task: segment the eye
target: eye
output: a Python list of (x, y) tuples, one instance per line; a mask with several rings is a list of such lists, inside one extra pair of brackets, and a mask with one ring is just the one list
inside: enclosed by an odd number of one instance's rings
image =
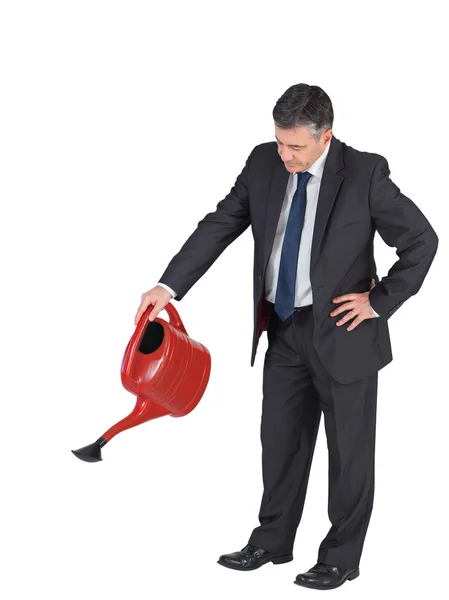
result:
[[(293, 147), (292, 149), (295, 151), (299, 151), (303, 149), (305, 147)], [(276, 141), (279, 146), (282, 146), (283, 145), (280, 141), (276, 140)]]

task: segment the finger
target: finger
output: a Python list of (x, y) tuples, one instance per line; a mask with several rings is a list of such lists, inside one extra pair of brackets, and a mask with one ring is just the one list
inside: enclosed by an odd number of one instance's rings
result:
[(352, 330), (360, 324), (364, 319), (364, 318), (359, 315), (358, 315), (356, 319), (347, 327), (347, 331), (351, 331)]
[(333, 302), (337, 302), (335, 303), (346, 301), (346, 300), (351, 301), (356, 299), (361, 295), (359, 294), (354, 293), (350, 294), (347, 294), (343, 296), (337, 297), (333, 299)]
[(152, 303), (149, 301), (144, 301), (140, 306), (136, 314), (135, 321), (136, 326), (140, 319), (146, 310)]
[(159, 302), (155, 302), (153, 310), (150, 313), (149, 317), (149, 321), (153, 321), (157, 316), (161, 309), (162, 308), (159, 308), (160, 303)]
[(136, 314), (134, 321), (135, 325), (137, 325), (137, 324), (140, 320), (142, 313), (141, 309), (139, 308)]
[(345, 315), (341, 320), (336, 323), (339, 326), (343, 325), (352, 319), (353, 319), (358, 315), (356, 315), (351, 311)]
[(347, 303), (331, 311), (330, 316), (336, 316), (341, 313), (352, 309), (355, 308), (355, 304), (351, 304)]

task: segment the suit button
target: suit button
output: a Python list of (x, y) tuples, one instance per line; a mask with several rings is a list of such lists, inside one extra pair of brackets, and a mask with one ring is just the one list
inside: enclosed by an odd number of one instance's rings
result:
[(261, 281), (262, 277), (261, 273), (260, 275), (259, 273), (258, 280)]

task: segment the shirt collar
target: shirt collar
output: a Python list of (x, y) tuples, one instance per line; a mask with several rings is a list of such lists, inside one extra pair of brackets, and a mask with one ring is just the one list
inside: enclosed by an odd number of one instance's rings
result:
[(324, 167), (325, 162), (328, 154), (331, 142), (329, 142), (326, 147), (326, 148), (323, 152), (318, 158), (306, 171), (321, 179)]

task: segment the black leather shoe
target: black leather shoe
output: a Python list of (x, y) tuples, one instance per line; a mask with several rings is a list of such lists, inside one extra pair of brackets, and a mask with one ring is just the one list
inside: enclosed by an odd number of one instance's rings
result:
[(351, 569), (345, 569), (321, 563), (318, 563), (307, 572), (297, 575), (295, 583), (301, 586), (316, 589), (333, 589), (338, 587), (343, 584), (346, 580), (352, 580), (360, 575), (359, 567)]
[(240, 551), (222, 555), (219, 557), (218, 564), (219, 564), (228, 568), (247, 571), (256, 569), (269, 562), (273, 562), (275, 564), (279, 564), (289, 562), (293, 560), (293, 554), (281, 555), (269, 552), (251, 544), (249, 544)]

